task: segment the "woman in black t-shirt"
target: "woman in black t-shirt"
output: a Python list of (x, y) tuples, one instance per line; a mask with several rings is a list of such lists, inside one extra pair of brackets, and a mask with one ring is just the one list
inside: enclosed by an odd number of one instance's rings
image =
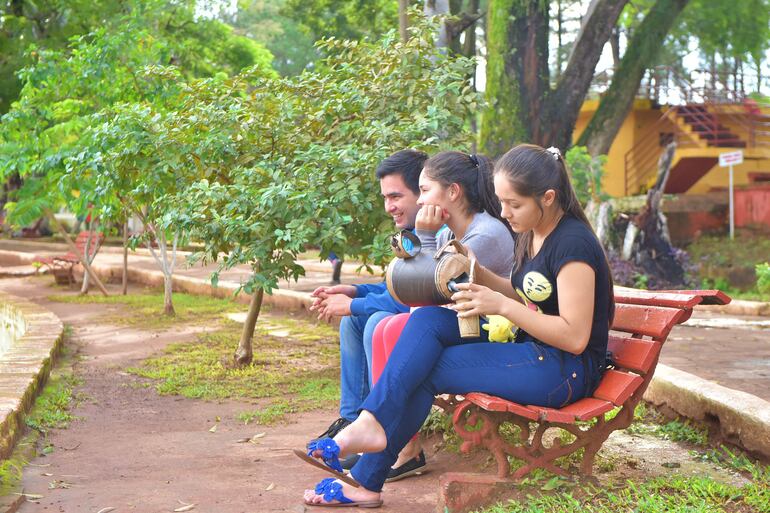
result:
[[(380, 378), (361, 407), (359, 418), (332, 438), (319, 440), (300, 456), (340, 477), (326, 479), (304, 494), (305, 503), (319, 506), (349, 503), (369, 507), (381, 506), (381, 488), (398, 454), (426, 419), (436, 393), (484, 392), (516, 402), (558, 408), (591, 394), (603, 371), (609, 329), (614, 311), (612, 284), (606, 257), (578, 202), (558, 149), (521, 144), (507, 153), (495, 164), (495, 193), (502, 204), (502, 215), (517, 235), (511, 279), (502, 278), (479, 266), (474, 284), (460, 284), (451, 309), (424, 306), (411, 314)], [(455, 316), (488, 315), (502, 315), (520, 327), (515, 344), (490, 343), (484, 331), (478, 338), (461, 339)], [(350, 472), (355, 484), (331, 469), (339, 468), (339, 458), (355, 453), (364, 453)]]
[[(494, 176), (495, 191), (502, 204), (502, 214), (517, 235), (513, 269), (510, 282), (503, 280), (482, 268), (477, 275), (477, 285), (461, 285), (464, 290), (452, 298), (470, 300), (453, 306), (459, 316), (500, 314), (519, 326), (516, 341), (532, 341), (557, 354), (563, 359), (567, 354), (582, 355), (585, 372), (585, 396), (592, 392), (604, 369), (609, 329), (614, 312), (613, 284), (606, 256), (576, 196), (559, 150), (555, 148), (544, 149), (534, 145), (519, 145), (505, 154), (496, 164)], [(574, 402), (579, 397), (571, 397), (566, 402)]]

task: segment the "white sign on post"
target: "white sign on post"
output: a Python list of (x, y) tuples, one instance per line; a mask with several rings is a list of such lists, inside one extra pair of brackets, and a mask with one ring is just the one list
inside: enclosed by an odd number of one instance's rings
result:
[(719, 156), (719, 165), (722, 167), (727, 167), (735, 165), (743, 164), (743, 151), (741, 150), (736, 151), (721, 153)]
[(733, 166), (738, 165), (743, 163), (743, 151), (741, 150), (723, 153), (719, 155), (719, 163), (720, 167), (729, 167), (729, 210), (730, 232), (730, 236), (731, 240), (734, 239), (734, 213), (733, 170)]

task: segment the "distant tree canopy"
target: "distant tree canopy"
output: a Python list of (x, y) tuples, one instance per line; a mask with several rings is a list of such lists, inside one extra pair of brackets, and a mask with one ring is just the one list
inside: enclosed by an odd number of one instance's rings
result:
[(195, 0), (72, 0), (65, 2), (54, 0), (9, 0), (0, 2), (0, 109), (0, 113), (6, 112), (21, 90), (22, 80), (17, 76), (18, 72), (34, 63), (40, 51), (66, 50), (72, 37), (84, 36), (99, 28), (107, 33), (120, 32), (127, 20), (141, 20), (142, 28), (163, 47), (163, 53), (159, 55), (159, 64), (178, 66), (188, 77), (205, 77), (220, 72), (232, 74), (255, 64), (270, 64), (272, 57), (263, 45), (250, 38), (239, 35), (229, 26), (218, 20), (199, 17), (195, 13)]

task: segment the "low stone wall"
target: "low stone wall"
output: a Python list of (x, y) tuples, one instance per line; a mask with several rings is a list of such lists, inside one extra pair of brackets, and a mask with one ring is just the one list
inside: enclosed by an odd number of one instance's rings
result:
[(748, 393), (728, 388), (683, 371), (662, 364), (658, 364), (654, 377), (644, 395), (644, 399), (658, 406), (665, 405), (682, 416), (709, 423), (716, 422), (721, 433), (724, 438), (754, 453), (770, 459), (770, 403)]
[(23, 334), (15, 339), (4, 353), (0, 355), (0, 459), (8, 458), (13, 451), (14, 446), (23, 431), (23, 418), (33, 405), (35, 398), (45, 384), (62, 342), (64, 328), (60, 319), (50, 311), (17, 297), (3, 294), (0, 297), (0, 315), (6, 316), (24, 330)]

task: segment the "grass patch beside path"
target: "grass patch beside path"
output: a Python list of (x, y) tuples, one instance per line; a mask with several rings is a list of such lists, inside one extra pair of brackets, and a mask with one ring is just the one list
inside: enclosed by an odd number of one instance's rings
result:
[(102, 304), (123, 306), (119, 312), (107, 312), (100, 319), (101, 321), (147, 329), (156, 329), (168, 327), (180, 323), (192, 324), (222, 318), (226, 314), (232, 312), (242, 312), (247, 310), (247, 306), (228, 299), (224, 299), (181, 293), (173, 293), (173, 302), (176, 314), (172, 317), (163, 315), (164, 302), (163, 293), (156, 290), (149, 289), (143, 293), (137, 294), (104, 296), (95, 294), (84, 295), (70, 294), (62, 294), (49, 296), (49, 300), (62, 303), (81, 304)]
[(568, 480), (557, 478), (535, 482), (530, 481), (516, 489), (516, 498), (476, 512), (478, 513), (540, 513), (544, 512), (563, 513), (571, 512), (580, 513), (587, 512), (604, 513), (633, 512), (655, 513), (716, 512), (767, 513), (770, 509), (770, 472), (765, 468), (754, 482), (742, 487), (717, 482), (708, 477), (674, 475), (656, 478), (643, 482), (626, 481), (607, 486), (580, 485)]
[(171, 345), (159, 356), (147, 359), (140, 366), (127, 369), (130, 373), (156, 381), (155, 386), (158, 393), (179, 395), (190, 398), (209, 400), (230, 399), (254, 399), (271, 398), (273, 402), (260, 409), (242, 413), (237, 416), (240, 421), (268, 424), (283, 420), (287, 414), (336, 405), (339, 399), (339, 360), (338, 337), (336, 329), (310, 320), (270, 315), (261, 319), (257, 324), (254, 340), (254, 353), (252, 365), (237, 368), (233, 363), (233, 356), (240, 337), (242, 325), (231, 321), (224, 321), (221, 331), (197, 335), (192, 342)]

